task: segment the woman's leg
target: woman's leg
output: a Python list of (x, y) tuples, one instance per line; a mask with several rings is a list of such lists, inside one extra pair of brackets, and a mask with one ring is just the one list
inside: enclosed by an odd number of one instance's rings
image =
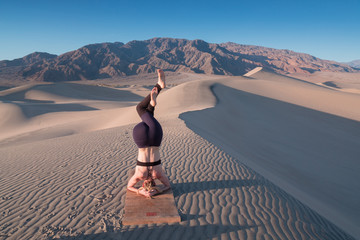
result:
[[(153, 116), (155, 106), (152, 106), (150, 103), (152, 99), (151, 98), (151, 93), (145, 97), (137, 106), (136, 109), (140, 117), (146, 112), (150, 112)], [(153, 87), (156, 88), (157, 88), (157, 94), (159, 94), (162, 88), (161, 88), (159, 84), (157, 84)]]
[[(149, 112), (153, 114), (156, 103), (152, 105), (151, 104), (151, 94), (150, 94), (144, 98), (137, 106), (137, 111), (140, 117), (146, 112)], [(156, 85), (155, 86), (157, 89), (157, 94), (159, 94), (161, 90), (161, 89), (165, 88), (165, 75), (163, 71), (164, 70), (159, 69), (157, 70), (158, 74), (158, 81)]]
[(138, 104), (136, 108), (138, 113), (143, 122), (134, 127), (133, 134), (135, 143), (140, 147), (147, 146), (160, 146), (162, 140), (163, 134), (161, 126), (158, 121), (154, 117), (154, 109), (156, 104), (156, 100), (157, 96), (161, 90), (161, 89), (165, 87), (165, 76), (163, 70), (158, 70), (158, 82), (152, 90), (150, 94), (146, 97)]
[(148, 140), (147, 143), (148, 146), (160, 146), (162, 141), (163, 133), (162, 128), (159, 122), (155, 119), (153, 115), (148, 112), (145, 112), (141, 117), (142, 121), (148, 126), (147, 135)]

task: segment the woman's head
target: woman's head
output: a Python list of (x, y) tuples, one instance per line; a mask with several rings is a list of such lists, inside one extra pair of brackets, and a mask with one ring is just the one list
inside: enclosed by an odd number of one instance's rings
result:
[(154, 187), (156, 186), (154, 179), (149, 178), (145, 180), (144, 181), (142, 186), (145, 190), (149, 191)]

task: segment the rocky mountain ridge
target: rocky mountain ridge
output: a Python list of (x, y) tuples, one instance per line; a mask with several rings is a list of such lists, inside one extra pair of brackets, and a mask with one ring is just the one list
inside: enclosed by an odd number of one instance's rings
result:
[(163, 38), (155, 38), (143, 41), (131, 41), (125, 44), (120, 42), (108, 43), (90, 44), (76, 50), (68, 52), (58, 56), (46, 53), (36, 52), (19, 59), (0, 61), (0, 76), (10, 72), (26, 80), (45, 81), (62, 81), (105, 78), (154, 72), (158, 67), (167, 71), (227, 75), (241, 75), (256, 67), (262, 67), (268, 70), (282, 74), (295, 73), (312, 73), (318, 71), (347, 72), (356, 72), (360, 70), (347, 65), (317, 58), (308, 54), (294, 52), (289, 50), (282, 50), (257, 46), (237, 44), (230, 42), (218, 44), (206, 42), (202, 40), (194, 40)]
[(354, 60), (350, 62), (348, 62), (342, 63), (348, 65), (354, 68), (360, 68), (360, 59), (356, 60)]

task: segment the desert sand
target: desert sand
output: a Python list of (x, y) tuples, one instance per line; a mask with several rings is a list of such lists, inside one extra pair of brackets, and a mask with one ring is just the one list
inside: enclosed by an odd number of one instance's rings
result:
[(0, 215), (0, 239), (219, 239), (360, 239), (359, 194), (360, 184), (358, 157), (360, 153), (360, 95), (264, 71), (260, 71), (246, 77), (228, 77), (194, 74), (167, 74), (168, 88), (159, 95), (155, 115), (163, 127), (164, 135), (161, 151), (163, 166), (172, 184), (176, 205), (182, 220), (179, 224), (159, 224), (132, 226), (122, 226), (128, 171), (135, 167), (137, 150), (132, 138), (132, 129), (139, 120), (134, 107), (147, 93), (157, 78), (144, 76), (130, 79), (38, 84), (25, 85), (0, 91)]
[(360, 73), (355, 73), (333, 72), (316, 72), (313, 74), (291, 74), (293, 77), (304, 80), (310, 82), (333, 89), (340, 91), (360, 94)]

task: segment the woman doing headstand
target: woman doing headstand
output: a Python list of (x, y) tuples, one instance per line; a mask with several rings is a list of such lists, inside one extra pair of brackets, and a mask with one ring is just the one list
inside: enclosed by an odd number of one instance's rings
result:
[[(162, 88), (165, 88), (165, 75), (162, 69), (158, 69), (158, 82), (152, 90), (150, 94), (143, 99), (136, 107), (138, 113), (142, 121), (133, 128), (133, 138), (138, 147), (138, 158), (135, 170), (135, 174), (129, 180), (127, 187), (130, 191), (136, 192), (144, 196), (149, 197), (162, 192), (170, 188), (170, 183), (162, 168), (159, 149), (161, 144), (163, 134), (161, 125), (154, 117), (154, 112), (156, 104), (156, 99)], [(164, 184), (164, 188), (153, 187), (155, 184), (154, 179), (159, 179)], [(139, 188), (134, 187), (136, 183), (141, 180), (144, 180), (143, 187)]]

